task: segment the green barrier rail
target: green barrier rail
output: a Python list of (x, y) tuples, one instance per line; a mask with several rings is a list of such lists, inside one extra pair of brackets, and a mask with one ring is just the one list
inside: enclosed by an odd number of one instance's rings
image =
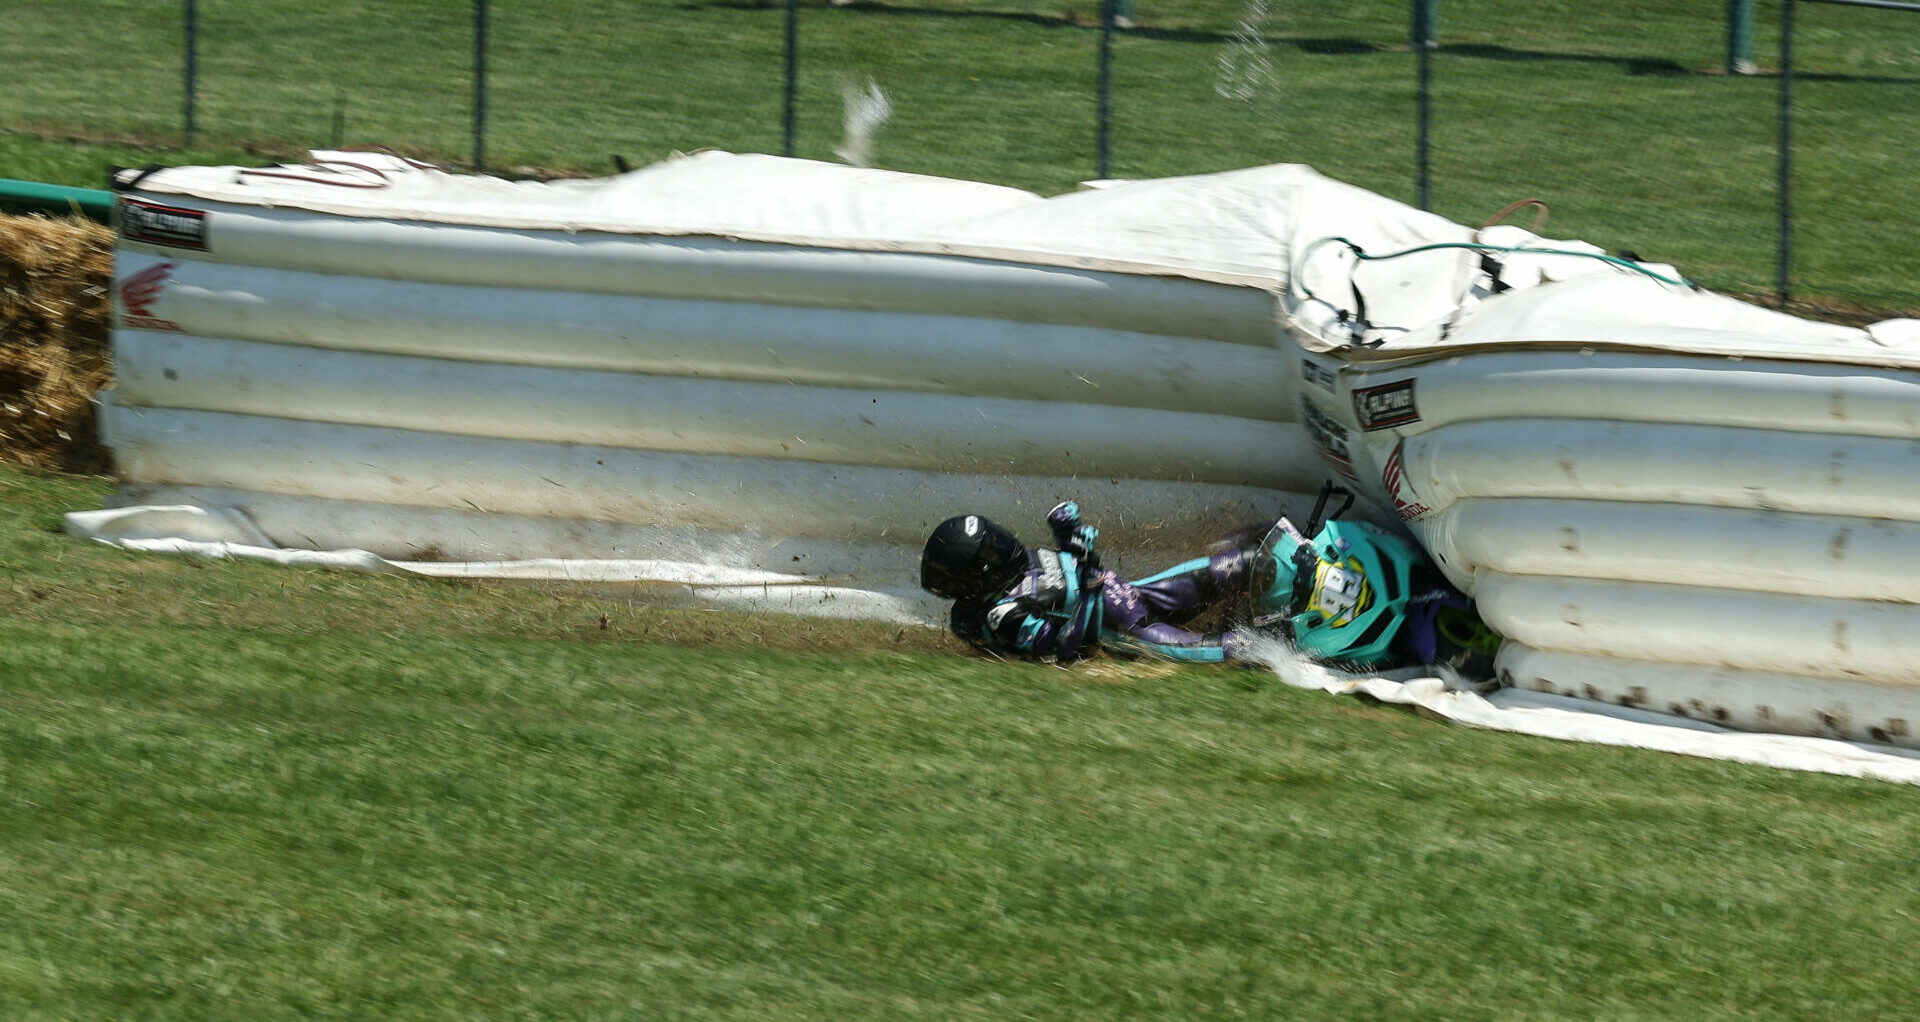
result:
[(113, 193), (106, 190), (81, 188), (10, 179), (0, 179), (0, 212), (15, 214), (39, 213), (57, 216), (82, 216), (104, 224), (109, 223), (114, 200)]

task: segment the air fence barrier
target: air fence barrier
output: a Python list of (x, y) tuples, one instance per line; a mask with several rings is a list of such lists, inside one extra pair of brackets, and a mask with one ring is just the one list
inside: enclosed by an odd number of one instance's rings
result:
[[(710, 152), (603, 182), (544, 185), (448, 175), (385, 157), (341, 153), (309, 170), (250, 172), (161, 171), (122, 198), (115, 385), (102, 418), (130, 501), (237, 507), (279, 546), (355, 547), (402, 559), (608, 558), (727, 565), (801, 603), (820, 599), (820, 586), (885, 591), (914, 604), (918, 544), (937, 522), (964, 509), (1037, 529), (1052, 502), (1076, 497), (1120, 546), (1182, 552), (1212, 534), (1283, 511), (1289, 493), (1317, 488), (1322, 469), (1292, 415), (1288, 361), (1276, 342), (1271, 286), (1233, 266), (1207, 280), (1089, 250), (1034, 256), (1021, 240), (1083, 206), (996, 186)], [(968, 225), (974, 235), (940, 235), (946, 224)]]
[(647, 578), (698, 596), (784, 610), (933, 621), (940, 609), (914, 587), (918, 545), (937, 521), (970, 510), (1034, 531), (1054, 501), (1079, 499), (1122, 571), (1158, 567), (1232, 525), (1307, 510), (1306, 494), (1342, 477), (1377, 521), (1401, 520), (1506, 640), (1496, 665), (1506, 685), (1760, 729), (1920, 746), (1920, 416), (1920, 321), (1851, 328), (1799, 319), (1696, 290), (1657, 268), (1505, 225), (1473, 230), (1291, 165), (1132, 183), (1047, 199), (1002, 187), (760, 156), (700, 153), (606, 180), (547, 184), (458, 176), (392, 157), (325, 152), (304, 168), (179, 168), (121, 181), (116, 385), (101, 415), (123, 482), (115, 503), (157, 510), (114, 536), (318, 550), (349, 547), (400, 560), (547, 563), (564, 578)]

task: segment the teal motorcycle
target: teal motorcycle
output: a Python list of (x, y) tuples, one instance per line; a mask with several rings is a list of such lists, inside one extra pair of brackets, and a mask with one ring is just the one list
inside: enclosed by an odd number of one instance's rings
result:
[[(1323, 490), (1305, 529), (1283, 518), (1268, 531), (1257, 550), (1251, 572), (1248, 623), (1255, 632), (1281, 637), (1314, 661), (1370, 670), (1417, 664), (1448, 666), (1471, 680), (1490, 679), (1500, 640), (1477, 616), (1469, 599), (1449, 584), (1422, 551), (1408, 539), (1368, 522), (1340, 519), (1353, 503), (1351, 492), (1329, 483)], [(1346, 501), (1331, 515), (1325, 514), (1327, 503), (1335, 495), (1343, 495)]]

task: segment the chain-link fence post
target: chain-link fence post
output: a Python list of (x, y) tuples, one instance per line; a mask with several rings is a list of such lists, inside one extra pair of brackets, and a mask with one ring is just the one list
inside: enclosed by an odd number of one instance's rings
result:
[(1112, 108), (1111, 100), (1112, 78), (1112, 46), (1115, 20), (1118, 15), (1118, 0), (1101, 0), (1101, 26), (1098, 61), (1097, 108), (1097, 177), (1104, 179), (1110, 177), (1110, 155)]
[(1412, 0), (1412, 43), (1417, 56), (1417, 171), (1416, 190), (1418, 207), (1423, 210), (1431, 210), (1430, 179), (1431, 86), (1431, 56), (1437, 45), (1437, 11), (1439, 0)]
[(489, 12), (489, 0), (475, 0), (474, 21), (474, 88), (472, 104), (472, 136), (473, 164), (476, 171), (483, 172), (486, 166), (487, 72)]
[(1779, 79), (1778, 142), (1776, 290), (1778, 300), (1783, 308), (1790, 299), (1790, 279), (1792, 212), (1792, 103), (1794, 22), (1795, 0), (1781, 0), (1781, 50)]
[(183, 121), (184, 146), (189, 147), (194, 146), (196, 135), (196, 112), (198, 31), (197, 0), (184, 0)]
[(791, 158), (796, 152), (799, 42), (797, 0), (785, 0), (785, 49), (783, 131), (783, 156)]

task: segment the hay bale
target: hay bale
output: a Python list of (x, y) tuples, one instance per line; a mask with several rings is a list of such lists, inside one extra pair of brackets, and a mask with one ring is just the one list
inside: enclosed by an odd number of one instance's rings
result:
[(109, 469), (108, 453), (98, 443), (91, 397), (99, 389), (111, 383), (110, 333), (113, 232), (91, 221), (36, 216), (0, 216), (0, 458), (33, 466), (96, 474)]

